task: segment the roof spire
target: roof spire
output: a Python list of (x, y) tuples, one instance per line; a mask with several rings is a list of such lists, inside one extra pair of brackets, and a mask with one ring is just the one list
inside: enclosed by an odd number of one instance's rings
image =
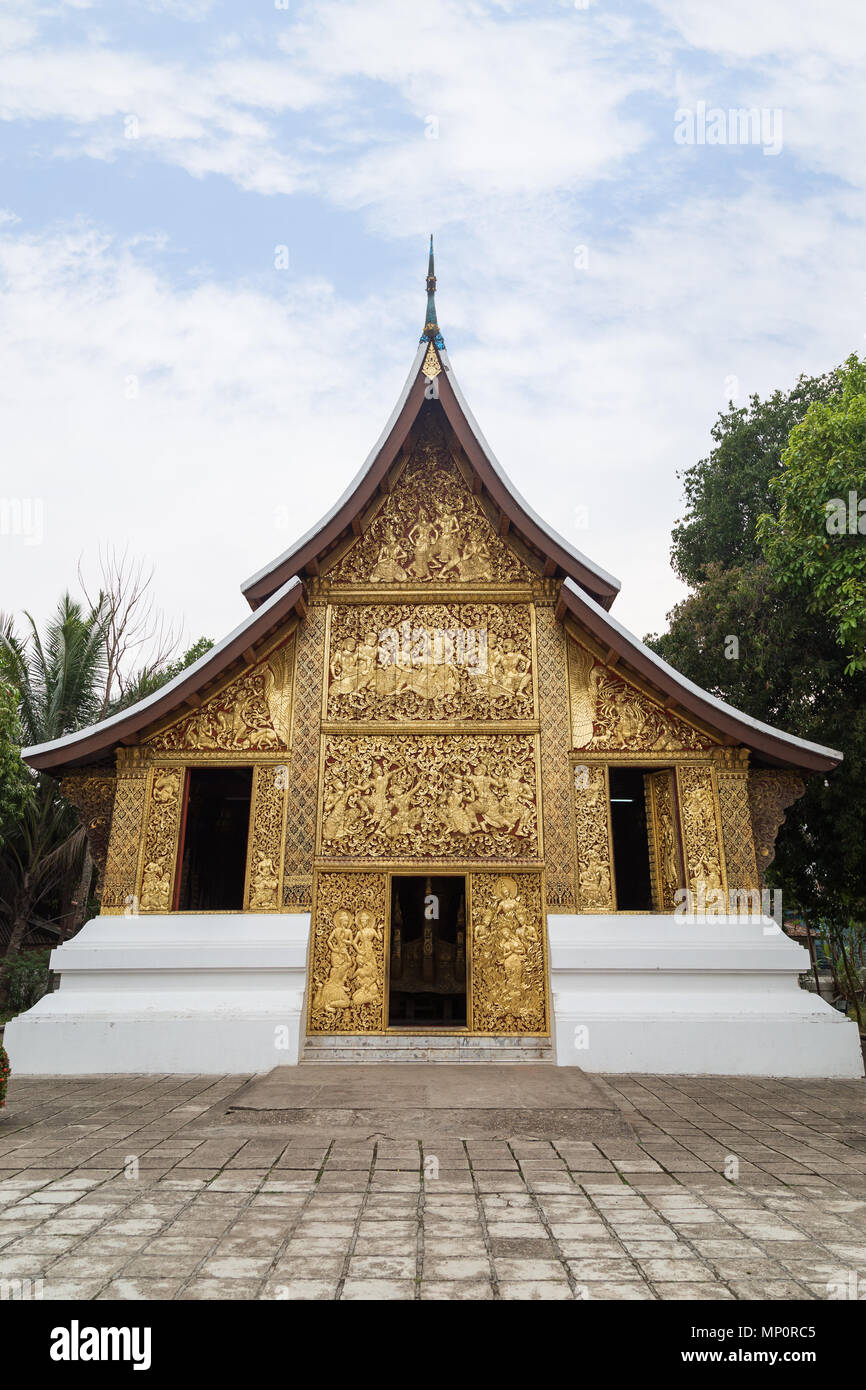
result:
[(433, 237), (431, 233), (430, 242), (428, 272), (426, 281), (427, 295), (427, 308), (425, 325), (421, 338), (421, 342), (428, 341), (434, 343), (437, 348), (444, 349), (444, 341), (438, 326), (435, 298), (436, 280), (434, 265)]

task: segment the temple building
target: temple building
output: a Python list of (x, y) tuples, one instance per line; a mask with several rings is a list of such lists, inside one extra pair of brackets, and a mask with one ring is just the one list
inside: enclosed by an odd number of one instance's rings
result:
[(242, 585), (251, 612), (236, 630), (170, 683), (121, 714), (24, 754), (30, 765), (53, 774), (80, 812), (99, 873), (100, 915), (52, 955), (61, 986), (6, 1027), (13, 1070), (34, 1073), (186, 1072), (239, 1074), (315, 1060), (544, 1060), (594, 1071), (857, 1077), (863, 1070), (856, 1026), (798, 984), (809, 958), (770, 917), (761, 896), (780, 824), (810, 775), (829, 775), (842, 755), (755, 721), (705, 692), (667, 665), (610, 616), (619, 583), (550, 528), (514, 490), (485, 440), (458, 386), (437, 320), (431, 243), (426, 324), (405, 385), (383, 433), (345, 494), (313, 530)]

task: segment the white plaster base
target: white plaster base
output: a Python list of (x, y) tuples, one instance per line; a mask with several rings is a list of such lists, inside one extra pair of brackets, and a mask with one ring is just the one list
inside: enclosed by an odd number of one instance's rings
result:
[(76, 1075), (117, 1073), (247, 1074), (299, 1061), (310, 914), (195, 914), (109, 916), (92, 919), (74, 939), (51, 952), (52, 969), (61, 973), (60, 988), (8, 1023), (4, 1040), (14, 1074)]
[(712, 917), (685, 919), (663, 914), (567, 915), (548, 916), (552, 997), (557, 1063), (600, 1073), (712, 1074), (781, 1077), (861, 1077), (864, 1069), (857, 1027), (819, 997), (800, 988), (797, 975), (809, 969), (808, 953), (780, 931), (771, 918)]

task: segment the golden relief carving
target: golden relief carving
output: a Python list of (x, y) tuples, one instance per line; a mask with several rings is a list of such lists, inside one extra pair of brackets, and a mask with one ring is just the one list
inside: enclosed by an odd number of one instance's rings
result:
[(297, 658), (294, 688), (293, 731), (288, 784), (290, 789), (291, 807), (286, 823), (282, 894), (284, 909), (296, 912), (309, 911), (312, 904), (312, 865), (314, 856), (317, 820), (317, 796), (326, 618), (326, 608), (322, 605), (312, 605), (296, 632)]
[(158, 732), (148, 740), (148, 746), (156, 752), (179, 752), (200, 753), (242, 751), (263, 752), (288, 749), (291, 731), (291, 707), (294, 642), (291, 638), (267, 658), (202, 703), (200, 708)]
[(575, 886), (575, 837), (569, 752), (570, 741), (566, 638), (561, 624), (556, 621), (553, 605), (539, 603), (535, 608), (538, 697), (540, 713), (540, 747), (546, 894), (548, 909), (571, 913), (576, 909)]
[(638, 689), (597, 661), (589, 651), (576, 642), (569, 641), (569, 675), (571, 702), (573, 748), (589, 751), (702, 751), (716, 747), (715, 741), (684, 720), (666, 710)]
[(614, 911), (616, 906), (612, 860), (612, 837), (607, 767), (601, 766), (585, 766), (579, 764), (573, 768), (574, 786), (574, 812), (577, 854), (578, 910), (585, 913), (592, 912), (600, 913)]
[(284, 840), (284, 827), (286, 808), (287, 766), (283, 765), (259, 765), (254, 769), (248, 857), (249, 869), (248, 907), (255, 911), (277, 911), (280, 906), (281, 863)]
[(79, 813), (80, 822), (85, 831), (89, 852), (98, 872), (96, 890), (97, 896), (101, 896), (104, 882), (115, 795), (117, 784), (114, 770), (102, 773), (70, 772), (63, 777), (61, 787), (63, 794), (75, 807)]
[(444, 583), (496, 584), (532, 581), (534, 573), (499, 536), (454, 462), (441, 433), (428, 424), (405, 467), (366, 530), (326, 575), (332, 584), (374, 583), (386, 585)]
[(683, 886), (683, 875), (677, 828), (674, 789), (674, 774), (672, 770), (666, 769), (646, 774), (644, 781), (650, 844), (654, 905), (655, 911), (672, 912), (677, 906), (676, 894)]
[(527, 605), (405, 605), (339, 606), (331, 609), (326, 718), (332, 721), (365, 720), (479, 720), (532, 719), (534, 715), (531, 614)]
[(166, 912), (171, 908), (184, 773), (178, 767), (155, 767), (152, 772), (144, 846), (142, 878), (139, 905), (141, 912)]
[(759, 882), (749, 796), (748, 750), (727, 750), (720, 750), (716, 753), (719, 802), (728, 886), (731, 891), (739, 890), (750, 891), (759, 888)]
[(441, 373), (441, 365), (437, 354), (431, 341), (428, 347), (422, 367), (422, 372), (424, 376), (431, 380)]
[(385, 1029), (385, 954), (386, 878), (384, 874), (322, 872), (317, 874), (314, 924), (311, 946), (309, 1033), (378, 1033)]
[(761, 887), (765, 886), (765, 874), (775, 855), (775, 847), (778, 830), (785, 820), (785, 811), (805, 792), (805, 784), (798, 774), (783, 770), (757, 769), (749, 771), (748, 792), (758, 871)]
[(683, 846), (686, 863), (687, 885), (699, 898), (726, 888), (722, 854), (720, 827), (716, 801), (714, 769), (711, 765), (678, 765), (677, 774)]
[(470, 877), (471, 1016), (473, 1033), (542, 1034), (547, 1032), (546, 983), (547, 976), (541, 874), (473, 873)]
[(117, 750), (117, 785), (114, 802), (100, 910), (103, 914), (112, 915), (134, 910), (138, 865), (145, 816), (147, 771), (139, 748)]
[(483, 859), (519, 860), (538, 858), (538, 833), (535, 744), (533, 735), (368, 736), (327, 737), (323, 752), (323, 791), (320, 853), (325, 857), (398, 860)]

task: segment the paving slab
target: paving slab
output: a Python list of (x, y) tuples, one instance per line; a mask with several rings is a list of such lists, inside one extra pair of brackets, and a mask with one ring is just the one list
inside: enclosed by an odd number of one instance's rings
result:
[[(342, 1065), (309, 1063), (302, 1068), (281, 1066), (241, 1087), (226, 1110), (230, 1118), (305, 1129), (311, 1127), (336, 1131), (373, 1128), (386, 1133), (400, 1127), (431, 1134), (458, 1134), (462, 1136), (516, 1136), (556, 1134), (565, 1141), (607, 1139), (634, 1140), (634, 1134), (618, 1100), (602, 1083), (576, 1068), (556, 1068), (548, 1065), (383, 1063)], [(195, 1153), (181, 1162), (194, 1163)]]

